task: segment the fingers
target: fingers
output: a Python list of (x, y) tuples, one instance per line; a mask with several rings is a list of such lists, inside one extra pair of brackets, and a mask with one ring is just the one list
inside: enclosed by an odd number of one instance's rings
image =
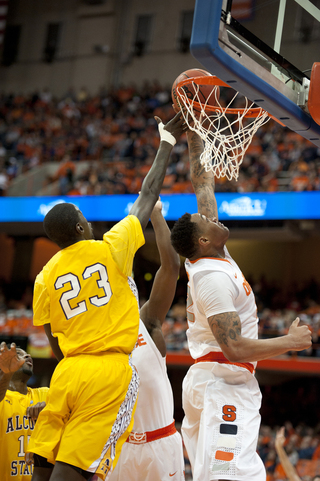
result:
[(175, 115), (173, 119), (177, 119), (181, 118), (183, 121), (183, 115), (182, 117), (183, 111), (181, 110), (179, 110)]
[(26, 415), (34, 421), (36, 421), (41, 411), (42, 411), (46, 404), (45, 402), (40, 402), (34, 405), (29, 406), (27, 409)]
[(283, 446), (285, 441), (285, 427), (281, 427), (276, 434), (276, 439), (275, 437), (276, 445), (280, 445)]
[(25, 460), (27, 465), (31, 465), (34, 464), (34, 454), (32, 453), (26, 453)]
[(172, 103), (172, 107), (175, 113), (178, 113), (179, 111), (175, 105), (173, 104)]
[(298, 316), (292, 323), (292, 327), (293, 326), (297, 327), (299, 325), (300, 319)]
[(0, 348), (0, 352), (4, 352), (9, 350), (8, 349), (6, 342), (1, 342)]

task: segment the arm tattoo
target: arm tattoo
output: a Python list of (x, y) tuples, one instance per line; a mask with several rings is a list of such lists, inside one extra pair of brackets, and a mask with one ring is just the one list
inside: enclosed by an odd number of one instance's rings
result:
[(228, 346), (229, 341), (237, 341), (241, 333), (241, 324), (239, 316), (236, 312), (228, 312), (212, 316), (208, 320), (208, 322), (212, 332), (220, 346)]
[(196, 134), (194, 134), (188, 138), (189, 146), (190, 166), (191, 180), (197, 199), (199, 213), (200, 212), (208, 217), (217, 217), (216, 204), (214, 190), (215, 188), (214, 175), (211, 171), (207, 172), (200, 162), (200, 156), (203, 151), (203, 140)]
[[(193, 134), (189, 140), (190, 160), (194, 166), (195, 162), (200, 166), (199, 161), (200, 156), (203, 151), (203, 143), (201, 139), (197, 134)], [(202, 171), (203, 173), (204, 169), (201, 165)]]

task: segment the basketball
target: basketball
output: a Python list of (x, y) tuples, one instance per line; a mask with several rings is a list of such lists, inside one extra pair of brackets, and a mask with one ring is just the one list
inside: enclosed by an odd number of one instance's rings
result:
[[(190, 99), (194, 98), (196, 92), (197, 92), (197, 98), (201, 103), (205, 103), (209, 98), (208, 105), (216, 105), (216, 98), (219, 98), (219, 88), (211, 85), (198, 85), (200, 91), (196, 91), (195, 88), (191, 82), (190, 84), (183, 87), (187, 95)], [(185, 71), (178, 76), (173, 83), (171, 93), (173, 103), (173, 107), (175, 112), (179, 112), (180, 108), (177, 95), (176, 88), (179, 83), (187, 78), (191, 78), (207, 76), (211, 76), (210, 72), (197, 68), (193, 68)], [(217, 89), (215, 95), (211, 95), (213, 88)]]

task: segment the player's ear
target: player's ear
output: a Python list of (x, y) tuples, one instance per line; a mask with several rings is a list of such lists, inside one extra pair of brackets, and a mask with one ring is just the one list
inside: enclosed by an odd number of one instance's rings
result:
[(202, 236), (199, 238), (199, 242), (200, 246), (207, 246), (210, 241), (209, 240), (207, 237)]
[(84, 229), (82, 225), (79, 223), (77, 223), (76, 226), (76, 230), (78, 234), (82, 235), (84, 233)]

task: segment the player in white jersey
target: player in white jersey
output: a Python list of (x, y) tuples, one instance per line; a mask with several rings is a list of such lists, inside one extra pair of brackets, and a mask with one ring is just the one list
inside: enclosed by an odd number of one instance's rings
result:
[(176, 430), (173, 415), (174, 405), (172, 389), (167, 373), (166, 362), (166, 347), (161, 327), (174, 298), (180, 263), (179, 257), (171, 246), (170, 237), (170, 231), (161, 213), (162, 203), (158, 201), (152, 213), (151, 218), (155, 233), (160, 257), (161, 265), (156, 274), (149, 300), (141, 307), (140, 316), (139, 334), (135, 349), (132, 354), (132, 361), (137, 369), (140, 379), (139, 395), (134, 420), (133, 430), (123, 448), (117, 465), (109, 481), (158, 481), (167, 480), (180, 481), (184, 480), (184, 465), (182, 441), (181, 436)]
[(261, 394), (254, 372), (257, 361), (285, 353), (290, 350), (300, 351), (311, 346), (311, 333), (307, 326), (299, 326), (299, 317), (293, 322), (286, 336), (262, 340), (258, 339), (257, 314), (254, 296), (240, 269), (230, 256), (225, 246), (229, 233), (228, 228), (219, 222), (214, 189), (214, 177), (212, 172), (206, 172), (199, 159), (204, 147), (197, 133), (187, 132), (190, 158), (191, 179), (197, 199), (198, 213), (183, 215), (172, 228), (171, 241), (177, 252), (187, 259), (185, 265), (189, 280), (187, 305), (188, 327), (187, 335), (190, 352), (196, 363), (190, 368), (183, 382), (183, 407), (185, 414), (182, 426), (182, 434), (191, 463), (194, 481), (228, 480), (247, 481), (266, 481), (266, 471), (256, 451), (260, 419)]

